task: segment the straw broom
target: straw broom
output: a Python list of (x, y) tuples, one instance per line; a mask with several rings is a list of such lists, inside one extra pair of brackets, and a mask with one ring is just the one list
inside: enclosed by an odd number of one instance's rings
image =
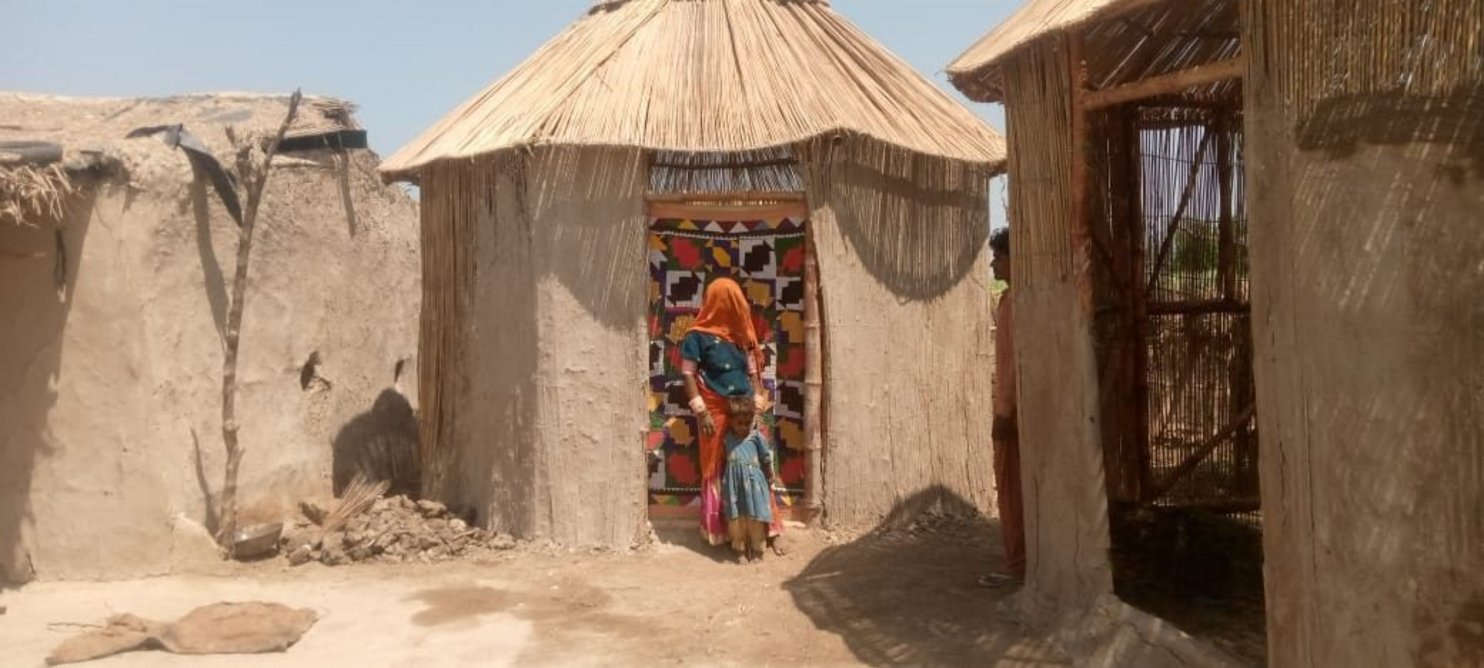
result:
[(376, 501), (384, 495), (389, 488), (389, 481), (370, 482), (363, 474), (358, 473), (348, 486), (334, 510), (325, 517), (320, 527), (320, 536), (337, 532), (344, 528), (350, 520), (368, 511)]

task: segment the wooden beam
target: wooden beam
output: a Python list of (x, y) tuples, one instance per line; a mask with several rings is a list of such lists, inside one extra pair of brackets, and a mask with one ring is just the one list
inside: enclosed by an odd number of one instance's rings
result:
[(1084, 93), (1083, 100), (1088, 109), (1096, 109), (1174, 93), (1193, 87), (1225, 80), (1242, 78), (1245, 70), (1245, 59), (1241, 56), (1231, 58), (1137, 81), (1107, 89)]
[(1219, 446), (1249, 422), (1255, 416), (1255, 404), (1250, 405), (1231, 423), (1200, 445), (1162, 481), (1155, 486), (1148, 499), (1156, 499), (1168, 493), (1182, 478), (1190, 473)]
[(659, 168), (695, 171), (726, 170), (735, 170), (787, 166), (791, 167), (799, 165), (795, 158), (780, 158), (776, 159), (753, 161), (742, 161), (722, 162), (713, 164), (672, 162), (656, 161), (651, 164), (651, 168)]
[(1156, 302), (1148, 304), (1147, 313), (1152, 316), (1177, 315), (1249, 314), (1251, 309), (1250, 304), (1233, 299), (1219, 299), (1215, 300), (1196, 300), (1172, 302)]
[(710, 193), (652, 193), (646, 196), (646, 200), (650, 202), (669, 203), (717, 203), (746, 202), (786, 202), (805, 201), (806, 197), (803, 192), (790, 192), (751, 191), (745, 192)]
[(1244, 496), (1225, 499), (1215, 499), (1195, 501), (1175, 501), (1170, 503), (1169, 507), (1185, 509), (1196, 509), (1218, 514), (1250, 513), (1261, 511), (1261, 498), (1254, 496)]

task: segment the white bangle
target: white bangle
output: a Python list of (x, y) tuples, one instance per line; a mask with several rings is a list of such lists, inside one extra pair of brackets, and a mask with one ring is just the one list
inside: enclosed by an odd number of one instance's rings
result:
[(706, 406), (704, 399), (700, 396), (696, 396), (689, 401), (689, 407), (692, 412), (698, 416), (709, 412)]

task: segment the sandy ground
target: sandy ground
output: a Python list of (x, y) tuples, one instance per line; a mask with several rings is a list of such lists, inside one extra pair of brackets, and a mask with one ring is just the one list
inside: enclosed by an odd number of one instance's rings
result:
[(316, 609), (322, 619), (300, 643), (282, 655), (183, 658), (155, 652), (122, 655), (86, 665), (114, 668), (134, 666), (271, 667), (283, 666), (728, 665), (882, 665), (1065, 666), (1044, 642), (1031, 638), (996, 610), (1001, 593), (976, 587), (975, 578), (995, 559), (991, 528), (978, 524), (941, 526), (917, 532), (870, 536), (847, 542), (801, 531), (792, 532), (792, 553), (757, 566), (737, 566), (692, 538), (688, 525), (660, 527), (661, 544), (630, 555), (512, 552), (493, 562), (416, 566), (288, 567), (279, 561), (229, 568), (225, 573), (110, 583), (43, 583), (0, 594), (8, 613), (0, 617), (0, 665), (41, 666), (49, 649), (76, 630), (58, 624), (96, 623), (110, 614), (127, 612), (168, 620), (200, 605), (221, 601), (263, 600)]

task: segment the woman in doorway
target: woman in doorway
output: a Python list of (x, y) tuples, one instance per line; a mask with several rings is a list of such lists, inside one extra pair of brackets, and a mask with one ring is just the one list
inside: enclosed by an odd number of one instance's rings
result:
[[(730, 412), (728, 403), (731, 398), (752, 398), (759, 414), (770, 407), (761, 379), (763, 361), (750, 305), (737, 281), (721, 277), (707, 287), (699, 314), (681, 343), (682, 375), (690, 409), (695, 415), (700, 428), (699, 451), (701, 474), (701, 533), (710, 545), (722, 545), (729, 541), (727, 522), (722, 508), (720, 482), (725, 472), (725, 435)], [(782, 523), (776, 509), (776, 500), (769, 494), (773, 507), (770, 538), (781, 534)]]

